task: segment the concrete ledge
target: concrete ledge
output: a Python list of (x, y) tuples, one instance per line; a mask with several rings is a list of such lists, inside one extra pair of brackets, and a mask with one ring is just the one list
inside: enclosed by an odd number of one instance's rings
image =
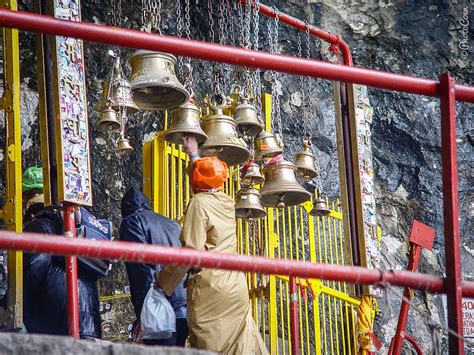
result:
[(140, 354), (149, 355), (208, 355), (215, 353), (199, 350), (173, 347), (145, 346), (121, 343), (101, 342), (97, 342), (82, 340), (76, 340), (69, 337), (10, 333), (0, 333), (0, 354), (13, 354), (17, 355), (30, 354), (45, 354), (52, 355), (73, 354), (77, 355), (81, 354), (88, 355), (136, 355)]

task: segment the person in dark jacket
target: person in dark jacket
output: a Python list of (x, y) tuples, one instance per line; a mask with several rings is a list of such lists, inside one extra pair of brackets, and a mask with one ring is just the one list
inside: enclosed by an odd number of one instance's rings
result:
[[(30, 333), (57, 335), (68, 335), (65, 274), (64, 259), (45, 254), (37, 254), (25, 253), (23, 261), (24, 273), (24, 321), (26, 329)], [(33, 232), (45, 234), (63, 234), (63, 222), (59, 209), (52, 207), (44, 207), (44, 201), (42, 193), (42, 173), (40, 168), (33, 167), (26, 170), (23, 176), (23, 195), (27, 208), (24, 219), (25, 223), (23, 230), (27, 232)], [(79, 272), (78, 277), (79, 311), (80, 323), (80, 337), (84, 339), (91, 338), (101, 338), (101, 324), (98, 291), (95, 279)]]
[[(150, 204), (144, 194), (139, 190), (132, 188), (123, 196), (121, 203), (121, 210), (123, 219), (120, 228), (120, 240), (125, 241), (167, 246), (182, 247), (179, 240), (180, 228), (177, 223), (152, 211)], [(135, 329), (139, 323), (142, 307), (147, 293), (154, 282), (155, 274), (161, 270), (162, 265), (156, 265), (132, 263), (125, 263), (130, 284), (131, 298), (137, 319)], [(183, 279), (173, 294), (168, 299), (176, 314), (176, 331), (171, 339), (153, 340), (143, 340), (146, 345), (184, 346), (188, 333), (186, 314), (186, 296)]]

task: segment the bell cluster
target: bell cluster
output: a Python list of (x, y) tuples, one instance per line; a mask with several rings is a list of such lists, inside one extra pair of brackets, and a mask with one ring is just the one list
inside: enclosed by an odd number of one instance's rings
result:
[[(120, 138), (116, 145), (119, 153), (126, 154), (133, 150), (125, 134), (126, 115), (142, 110), (168, 110), (172, 113), (169, 128), (161, 135), (165, 141), (176, 144), (181, 144), (184, 136), (195, 136), (198, 142), (201, 156), (216, 156), (230, 166), (243, 165), (240, 182), (242, 186), (236, 197), (236, 218), (252, 220), (266, 217), (265, 207), (272, 208), (281, 208), (298, 205), (311, 199), (311, 194), (299, 183), (298, 178), (307, 181), (316, 177), (315, 156), (311, 153), (309, 140), (304, 140), (304, 150), (295, 154), (295, 164), (283, 159), (283, 144), (280, 136), (266, 131), (252, 100), (235, 90), (230, 98), (221, 93), (205, 99), (204, 103), (210, 111), (203, 116), (188, 88), (181, 84), (175, 74), (176, 58), (171, 54), (142, 50), (138, 50), (133, 55), (130, 62), (132, 68), (130, 82), (122, 77), (118, 58), (108, 81), (103, 84), (103, 97), (95, 109), (100, 113), (99, 128), (105, 131), (120, 130)], [(315, 206), (311, 212), (312, 215), (323, 216), (330, 212), (318, 191)], [(263, 177), (261, 172), (263, 166)], [(260, 185), (260, 189), (255, 188)]]

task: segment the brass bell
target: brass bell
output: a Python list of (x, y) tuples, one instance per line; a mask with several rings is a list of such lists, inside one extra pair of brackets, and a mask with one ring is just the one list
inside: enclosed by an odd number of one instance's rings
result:
[(189, 99), (190, 94), (186, 88), (180, 83), (176, 77), (174, 67), (176, 63), (176, 57), (170, 54), (143, 50), (136, 50), (130, 61), (132, 69), (131, 80), (131, 84), (134, 101), (140, 109), (147, 110), (165, 110), (181, 106)]
[(129, 140), (121, 136), (117, 143), (117, 152), (122, 155), (125, 155), (132, 152), (133, 151), (133, 147), (130, 144)]
[(307, 191), (297, 182), (295, 173), (296, 169), (295, 165), (290, 162), (284, 160), (268, 166), (264, 168), (265, 182), (261, 191), (262, 198), (261, 202), (264, 207), (274, 207), (281, 208), (300, 204), (310, 199), (312, 195)]
[(328, 208), (325, 200), (320, 196), (319, 191), (316, 194), (316, 199), (314, 203), (313, 202), (313, 207), (311, 211), (310, 210), (310, 215), (315, 216), (323, 217), (329, 215), (331, 211)]
[(215, 113), (207, 116), (203, 118), (201, 125), (208, 138), (200, 147), (200, 152), (201, 156), (216, 156), (221, 160), (225, 162), (230, 166), (240, 164), (246, 162), (250, 157), (250, 152), (247, 148), (245, 143), (238, 135), (236, 129), (236, 124), (233, 118), (223, 114), (223, 105), (216, 107), (214, 107)]
[(261, 174), (259, 165), (251, 161), (250, 165), (241, 180), (242, 184), (246, 186), (260, 185), (264, 182), (264, 178)]
[(171, 111), (171, 121), (170, 128), (168, 129), (163, 137), (166, 141), (177, 144), (182, 144), (182, 137), (186, 135), (193, 135), (196, 137), (198, 144), (202, 144), (208, 138), (200, 126), (200, 112), (197, 106), (194, 104), (194, 100), (190, 99), (189, 101), (178, 108)]
[(117, 118), (117, 112), (114, 110), (109, 106), (107, 106), (100, 115), (100, 119), (98, 123), (98, 128), (103, 131), (109, 131), (116, 130), (121, 128), (121, 123)]
[(276, 136), (269, 132), (261, 132), (256, 136), (255, 143), (256, 152), (255, 157), (256, 160), (262, 160), (265, 158), (270, 158), (282, 154), (283, 150), (281, 146), (278, 141)]
[(315, 166), (315, 157), (310, 151), (310, 144), (306, 139), (304, 142), (304, 150), (299, 152), (295, 154), (295, 165), (297, 168), (297, 174), (305, 180), (307, 181), (317, 176), (317, 172)]
[(245, 140), (249, 137), (254, 137), (258, 134), (263, 131), (263, 127), (258, 117), (256, 108), (248, 102), (248, 98), (242, 98), (242, 101), (235, 109), (233, 117), (236, 122), (238, 131)]
[(261, 204), (260, 200), (261, 196), (258, 190), (254, 188), (248, 187), (244, 187), (237, 192), (235, 208), (235, 212), (236, 218), (247, 219), (257, 219), (264, 218), (267, 214)]
[(95, 107), (95, 111), (100, 112), (104, 112), (109, 106), (116, 110), (118, 110), (120, 106), (122, 107), (126, 107), (129, 114), (135, 113), (139, 111), (138, 107), (132, 99), (131, 87), (129, 83), (124, 79), (121, 78), (113, 81), (112, 90), (109, 97), (109, 84), (106, 80), (102, 84), (102, 96), (100, 101)]

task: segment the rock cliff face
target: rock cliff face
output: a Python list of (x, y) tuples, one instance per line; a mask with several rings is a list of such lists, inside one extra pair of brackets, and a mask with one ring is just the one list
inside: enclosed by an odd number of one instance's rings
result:
[[(468, 1), (396, 1), (302, 0), (270, 1), (266, 4), (341, 36), (351, 47), (355, 65), (434, 79), (449, 70), (459, 83), (473, 85), (472, 48), (473, 10)], [(441, 276), (445, 272), (440, 151), (440, 111), (438, 101), (431, 98), (369, 89), (370, 101), (375, 110), (372, 135), (375, 164), (378, 221), (383, 230), (382, 244), (383, 267), (387, 269), (405, 269), (407, 264), (407, 239), (413, 217), (436, 228), (434, 251), (423, 251), (419, 271)], [(115, 151), (116, 133), (100, 133), (96, 127), (98, 116), (92, 109), (100, 96), (101, 82), (107, 75), (106, 47), (88, 42), (85, 47), (88, 92), (94, 203), (92, 210), (100, 218), (111, 218), (118, 228), (120, 221), (120, 199), (128, 187), (141, 187), (142, 158), (141, 145), (163, 127), (160, 113), (150, 112), (136, 114), (131, 118), (128, 133), (135, 150), (129, 157), (121, 158)], [(473, 106), (459, 103), (457, 107), (457, 136), (463, 272), (465, 279), (473, 280), (474, 188), (474, 153)], [(339, 196), (339, 186), (332, 84), (326, 81), (314, 80), (309, 99), (309, 129), (319, 162), (323, 191), (330, 196)], [(40, 163), (38, 116), (38, 99), (35, 68), (34, 35), (22, 34), (22, 143), (24, 167)], [(299, 82), (295, 76), (281, 75), (281, 105), (287, 156), (292, 157), (301, 147), (300, 139), (303, 128), (300, 117)], [(399, 308), (400, 298), (391, 294), (388, 300), (394, 310), (390, 316), (386, 306), (377, 318), (377, 334), (386, 347), (393, 334)], [(112, 320), (107, 337), (119, 339), (126, 337), (126, 327), (134, 318), (124, 301), (120, 306), (104, 315)], [(85, 22), (110, 23), (111, 7), (103, 2), (92, 0), (82, 0), (82, 11)], [(197, 1), (198, 5), (191, 8), (191, 37), (202, 40), (208, 38), (207, 7), (203, 1)], [(434, 320), (445, 324), (443, 305), (440, 296), (416, 292), (415, 306), (428, 312)], [(431, 349), (431, 335), (426, 320), (412, 311), (407, 332), (417, 336), (424, 351)], [(101, 282), (101, 294), (118, 296), (125, 293), (126, 277), (121, 266), (116, 266), (112, 280)], [(211, 68), (209, 63), (195, 63), (195, 89), (199, 98), (211, 90)], [(282, 53), (296, 55), (297, 32), (281, 24), (279, 32), (279, 47)], [(123, 1), (123, 23), (126, 27), (139, 28), (139, 1)], [(175, 1), (163, 0), (164, 33), (175, 34), (176, 14)], [(335, 61), (324, 42), (311, 40), (313, 58)], [(266, 19), (260, 18), (260, 47), (268, 51)], [(20, 1), (20, 9), (32, 11), (32, 1)], [(268, 91), (268, 83), (262, 75), (262, 81)], [(123, 51), (128, 57), (132, 51)]]

